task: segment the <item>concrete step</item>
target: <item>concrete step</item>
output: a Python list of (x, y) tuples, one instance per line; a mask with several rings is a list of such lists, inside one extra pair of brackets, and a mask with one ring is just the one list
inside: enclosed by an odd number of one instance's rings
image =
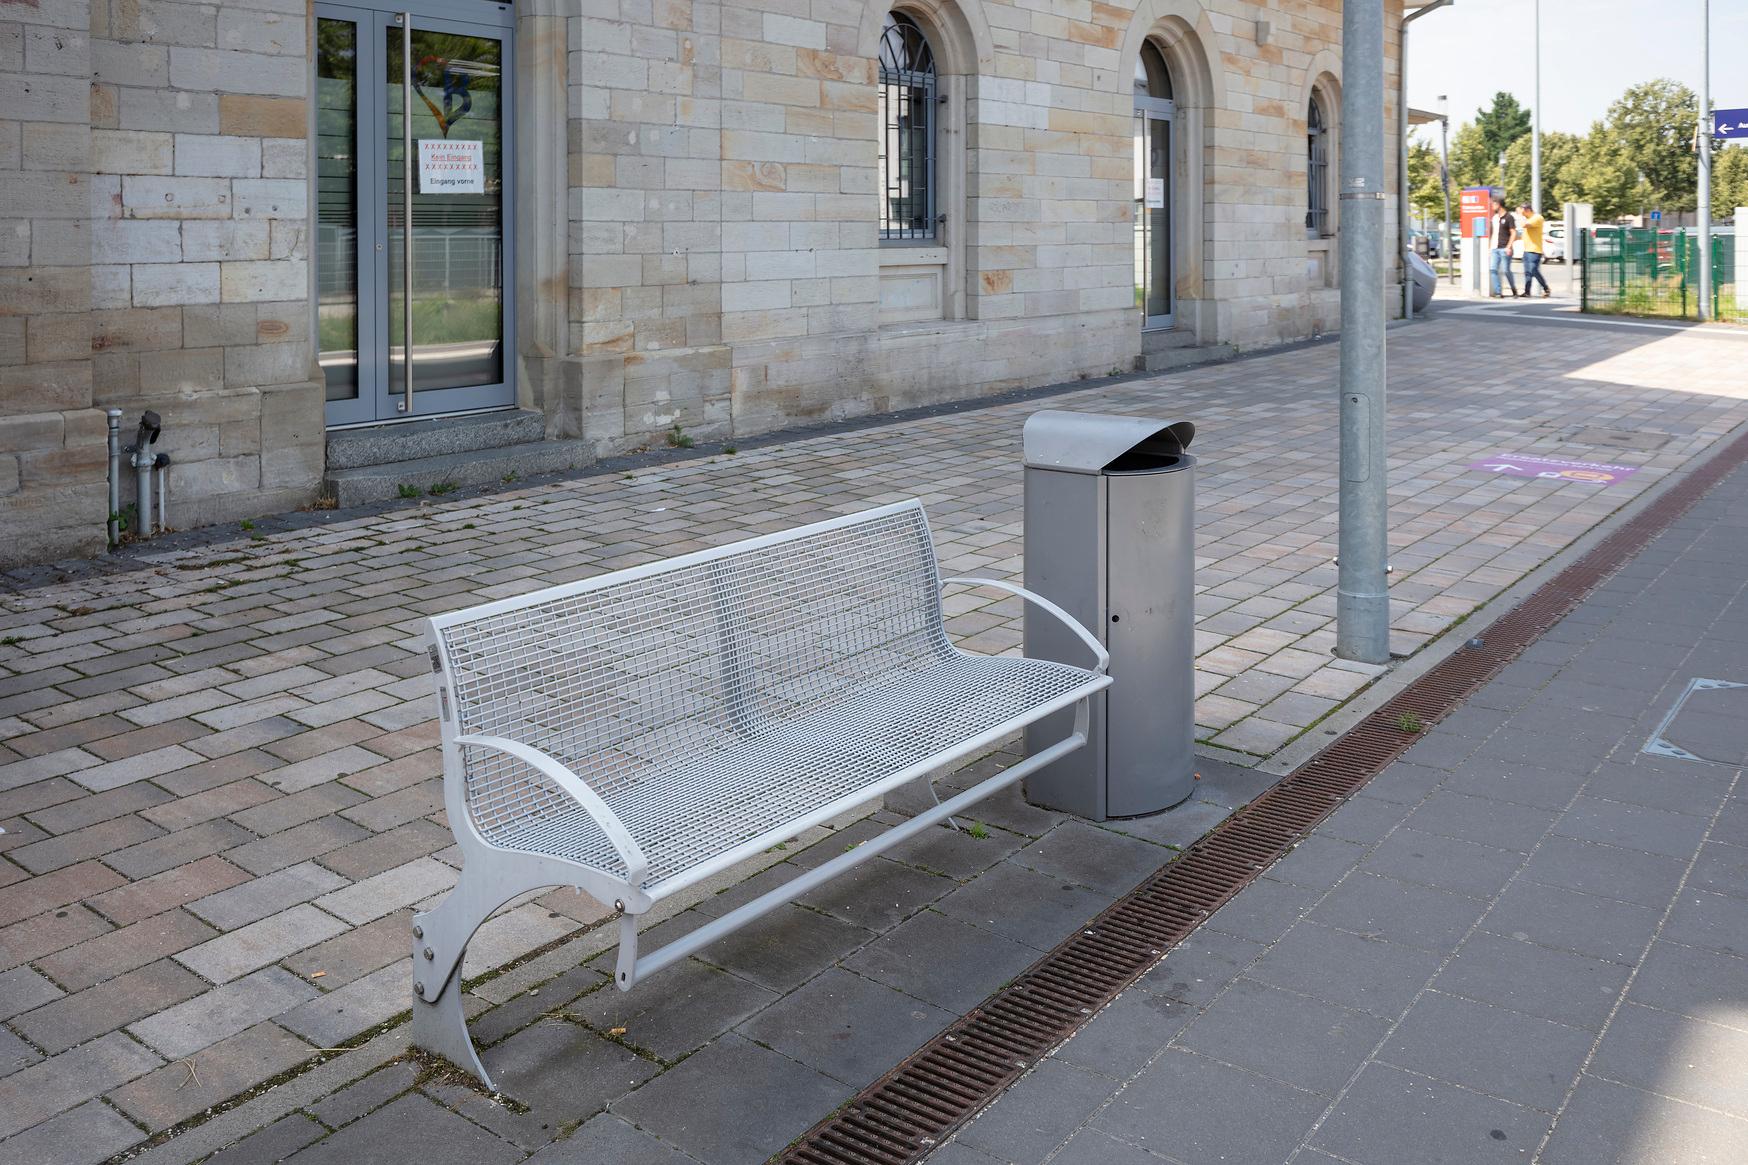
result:
[(539, 411), (510, 409), (331, 431), (327, 439), (327, 467), (332, 471), (418, 460), (435, 456), (506, 447), (543, 440), (545, 419)]
[(1149, 352), (1144, 351), (1140, 360), (1141, 370), (1148, 372), (1161, 372), (1221, 362), (1235, 358), (1239, 353), (1231, 344), (1217, 343), (1206, 345), (1171, 347)]
[(1197, 341), (1193, 332), (1176, 329), (1145, 330), (1142, 335), (1143, 341), (1142, 350), (1144, 354), (1171, 349), (1194, 347)]
[(590, 442), (577, 440), (531, 442), (498, 448), (467, 450), (381, 464), (328, 470), (325, 488), (341, 507), (375, 503), (403, 496), (429, 496), (434, 486), (452, 485), (458, 487), (503, 483), (540, 474), (580, 468), (595, 460)]

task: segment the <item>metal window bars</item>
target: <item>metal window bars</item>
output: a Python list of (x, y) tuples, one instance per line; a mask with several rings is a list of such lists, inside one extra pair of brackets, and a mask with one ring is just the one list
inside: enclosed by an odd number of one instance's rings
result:
[(1309, 102), (1307, 118), (1307, 204), (1306, 223), (1307, 235), (1311, 238), (1324, 238), (1328, 236), (1328, 129), (1322, 103), (1314, 93)]
[(937, 196), (936, 161), (938, 88), (935, 62), (931, 46), (921, 28), (903, 13), (888, 13), (879, 48), (879, 110), (881, 131), (878, 167), (880, 238), (885, 241), (933, 240), (937, 235)]

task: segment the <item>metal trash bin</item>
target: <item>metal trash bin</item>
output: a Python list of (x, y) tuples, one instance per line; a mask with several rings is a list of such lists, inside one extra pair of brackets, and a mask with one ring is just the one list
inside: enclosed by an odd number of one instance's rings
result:
[[(1194, 459), (1185, 452), (1195, 434), (1193, 423), (1049, 410), (1033, 414), (1024, 425), (1024, 585), (1056, 603), (1101, 638), (1111, 655), (1112, 686), (1092, 697), (1089, 744), (1025, 780), (1025, 795), (1031, 802), (1095, 820), (1148, 814), (1172, 807), (1190, 796), (1194, 781)], [(1058, 621), (1028, 609), (1024, 618), (1026, 656), (1084, 664), (1087, 650)], [(1028, 756), (1061, 739), (1071, 730), (1072, 711), (1064, 711), (1027, 728)]]

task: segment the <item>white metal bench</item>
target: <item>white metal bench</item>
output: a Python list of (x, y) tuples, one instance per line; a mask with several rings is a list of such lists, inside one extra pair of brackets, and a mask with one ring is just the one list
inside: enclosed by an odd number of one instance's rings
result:
[[(1109, 684), (1107, 655), (1098, 640), (1052, 603), (1004, 581), (948, 579), (1017, 593), (1070, 626), (1089, 649), (1091, 670), (1039, 660), (969, 654), (953, 647), (945, 631), (936, 561), (923, 507), (913, 500), (479, 606), (430, 620), (439, 695), (447, 814), (464, 859), (459, 883), (438, 907), (414, 917), (413, 1041), (490, 1081), (467, 1036), (459, 983), (465, 946), (488, 914), (519, 895), (548, 886), (575, 886), (621, 912), (616, 984), (622, 989), (1085, 744), (1089, 696)], [(1067, 738), (653, 952), (638, 954), (637, 919), (657, 902), (864, 803), (988, 748), (1022, 726), (1075, 704), (1074, 728)]]

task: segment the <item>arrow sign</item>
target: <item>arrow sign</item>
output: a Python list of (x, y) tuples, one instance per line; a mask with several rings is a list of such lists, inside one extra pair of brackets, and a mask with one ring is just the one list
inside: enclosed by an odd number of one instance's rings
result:
[(1748, 139), (1748, 107), (1734, 109), (1714, 109), (1714, 136), (1726, 139)]

